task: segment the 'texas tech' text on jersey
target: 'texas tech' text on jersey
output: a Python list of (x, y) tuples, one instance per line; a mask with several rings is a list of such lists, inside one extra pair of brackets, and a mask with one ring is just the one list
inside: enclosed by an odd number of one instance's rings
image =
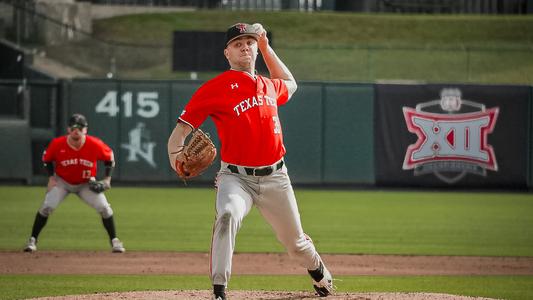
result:
[(113, 153), (110, 147), (106, 145), (103, 141), (95, 137), (87, 135), (85, 142), (80, 149), (74, 149), (67, 143), (67, 136), (63, 136), (53, 139), (44, 153), (42, 158), (43, 162), (55, 162), (55, 173), (64, 180), (71, 184), (79, 184), (88, 182), (90, 178), (96, 176), (97, 164), (97, 160), (106, 161), (113, 160)]
[(282, 79), (271, 79), (258, 75), (254, 77), (246, 72), (229, 70), (207, 82), (194, 94), (179, 119), (197, 129), (209, 115), (214, 120), (221, 143), (221, 157), (224, 162), (245, 166), (260, 166), (271, 165), (283, 157), (286, 151), (284, 146), (281, 125), (278, 115), (278, 107), (288, 102), (288, 90)]

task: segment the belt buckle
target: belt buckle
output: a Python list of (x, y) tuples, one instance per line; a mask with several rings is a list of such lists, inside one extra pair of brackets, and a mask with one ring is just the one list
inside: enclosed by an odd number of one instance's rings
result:
[[(262, 168), (254, 169), (254, 176), (267, 176), (273, 173), (273, 168), (270, 166)], [(261, 174), (257, 174), (258, 171)]]

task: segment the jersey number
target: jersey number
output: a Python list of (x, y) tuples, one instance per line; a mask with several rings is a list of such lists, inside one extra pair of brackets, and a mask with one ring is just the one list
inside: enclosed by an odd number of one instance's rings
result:
[[(160, 109), (158, 101), (157, 103), (158, 96), (158, 92), (139, 92), (137, 95), (137, 99), (136, 103), (138, 107), (136, 111), (137, 115), (146, 118), (152, 118), (157, 116)], [(104, 97), (99, 101), (95, 108), (96, 113), (105, 113), (114, 118), (120, 111), (120, 107), (117, 98), (118, 98), (117, 91), (108, 91)], [(132, 117), (133, 113), (133, 92), (126, 92), (122, 95), (121, 99), (123, 103), (123, 111), (125, 117)]]
[(274, 134), (280, 134), (281, 132), (281, 127), (279, 119), (277, 116), (273, 116), (272, 118), (274, 123)]
[(82, 173), (82, 178), (87, 179), (91, 178), (91, 170), (83, 170)]

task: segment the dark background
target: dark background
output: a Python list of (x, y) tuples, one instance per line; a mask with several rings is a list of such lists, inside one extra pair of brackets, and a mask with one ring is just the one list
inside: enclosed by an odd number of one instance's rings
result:
[(414, 170), (403, 170), (402, 167), (408, 145), (416, 142), (417, 138), (415, 134), (409, 132), (403, 115), (402, 106), (415, 108), (417, 104), (434, 100), (440, 99), (440, 91), (444, 88), (459, 88), (462, 93), (462, 99), (484, 104), (487, 109), (499, 106), (499, 114), (496, 120), (494, 131), (488, 135), (488, 144), (492, 145), (494, 150), (498, 167), (497, 171), (486, 170), (488, 176), (484, 177), (474, 174), (467, 174), (464, 178), (453, 184), (453, 186), (474, 187), (525, 187), (527, 183), (528, 150), (529, 144), (528, 133), (529, 89), (525, 86), (453, 85), (408, 85), (378, 84), (376, 90), (374, 117), (375, 135), (375, 158), (376, 184), (386, 186), (404, 186), (443, 187), (451, 185), (436, 177), (433, 173), (418, 176), (414, 176)]
[[(228, 63), (223, 53), (225, 46), (225, 32), (180, 31), (175, 31), (173, 35), (173, 61), (172, 65), (173, 71), (188, 71), (192, 72), (201, 71), (224, 71), (230, 68)], [(263, 74), (267, 72), (266, 66), (260, 52), (256, 61), (256, 68), (258, 72)], [(272, 47), (273, 44), (272, 33), (268, 31), (267, 36)]]

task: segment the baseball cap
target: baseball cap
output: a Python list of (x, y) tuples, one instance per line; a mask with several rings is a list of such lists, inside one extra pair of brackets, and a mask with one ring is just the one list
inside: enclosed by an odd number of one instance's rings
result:
[(73, 114), (69, 119), (68, 123), (68, 127), (73, 128), (84, 128), (88, 126), (87, 120), (86, 119), (83, 115), (79, 114)]
[(226, 33), (226, 46), (233, 40), (242, 36), (250, 36), (256, 39), (257, 40), (259, 36), (256, 31), (253, 25), (252, 25), (245, 23), (237, 23), (228, 28), (227, 32)]

